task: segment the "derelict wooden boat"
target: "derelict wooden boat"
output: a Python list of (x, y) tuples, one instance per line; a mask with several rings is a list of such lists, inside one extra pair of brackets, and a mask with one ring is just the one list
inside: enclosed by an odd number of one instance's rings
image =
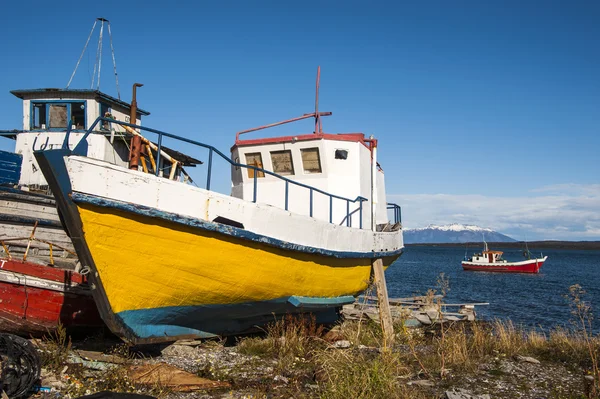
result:
[(63, 325), (66, 329), (99, 327), (104, 325), (98, 311), (85, 276), (73, 270), (60, 267), (50, 267), (46, 264), (40, 264), (33, 260), (14, 259), (5, 256), (0, 258), (0, 331), (26, 336), (39, 336), (55, 330), (59, 324)]
[[(362, 134), (327, 134), (322, 132), (320, 117), (329, 113), (316, 112), (266, 127), (315, 117), (315, 133), (290, 137), (240, 140), (240, 134), (265, 128), (260, 128), (238, 133), (231, 159), (209, 145), (139, 126), (133, 127), (157, 133), (159, 146), (141, 155), (133, 153), (130, 169), (86, 156), (86, 144), (96, 124), (106, 120), (99, 117), (72, 151), (67, 147), (36, 152), (35, 156), (55, 196), (80, 260), (92, 269), (90, 277), (97, 288), (94, 297), (104, 320), (114, 333), (136, 343), (174, 340), (184, 337), (202, 337), (243, 332), (288, 313), (314, 312), (318, 318), (334, 321), (340, 308), (370, 285), (372, 263), (379, 258), (386, 267), (402, 254), (403, 244), (399, 206), (386, 204), (383, 171), (377, 163), (377, 141)], [(173, 159), (169, 172), (151, 166), (163, 157), (159, 144), (167, 138), (208, 149), (208, 172), (205, 189), (181, 182), (182, 164)], [(216, 155), (231, 165), (233, 195), (225, 195), (211, 190), (212, 160)], [(387, 208), (393, 209), (395, 219), (389, 222)], [(111, 121), (122, 126), (129, 124)]]
[[(36, 225), (36, 238), (53, 243), (73, 252), (74, 248), (60, 221), (54, 198), (50, 195), (17, 189), (7, 186), (0, 186), (0, 240), (12, 237), (28, 237)], [(48, 245), (36, 241), (28, 244), (48, 255)], [(25, 246), (29, 243), (21, 241), (13, 241), (12, 246)]]
[(484, 249), (481, 253), (475, 254), (470, 258), (465, 259), (461, 263), (464, 270), (473, 271), (501, 272), (510, 273), (538, 273), (541, 268), (548, 257), (544, 256), (540, 258), (528, 259), (516, 262), (510, 262), (502, 258), (503, 251), (497, 251), (489, 250), (486, 242), (484, 240)]

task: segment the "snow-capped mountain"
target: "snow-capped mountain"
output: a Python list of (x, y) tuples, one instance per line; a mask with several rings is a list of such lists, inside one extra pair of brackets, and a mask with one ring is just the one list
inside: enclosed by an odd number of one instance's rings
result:
[(440, 226), (434, 225), (430, 225), (424, 228), (405, 228), (403, 232), (404, 238), (404, 242), (408, 244), (415, 243), (453, 243), (476, 242), (482, 242), (483, 238), (488, 242), (512, 242), (517, 241), (512, 238), (488, 228), (484, 228), (473, 225), (465, 225), (454, 223), (453, 224)]

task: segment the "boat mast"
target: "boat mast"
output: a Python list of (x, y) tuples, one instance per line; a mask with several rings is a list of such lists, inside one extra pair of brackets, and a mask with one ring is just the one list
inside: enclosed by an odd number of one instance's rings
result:
[(92, 77), (91, 89), (93, 89), (97, 78), (96, 90), (100, 90), (100, 82), (102, 58), (102, 51), (103, 35), (104, 23), (106, 23), (108, 28), (111, 51), (112, 55), (113, 67), (116, 82), (116, 86), (118, 98), (120, 101), (120, 93), (114, 48), (113, 45), (110, 23), (106, 18), (97, 18), (94, 23), (83, 49), (72, 74), (66, 86), (66, 90), (69, 88), (75, 75), (84, 54), (98, 22), (100, 20), (100, 26), (98, 44), (96, 52), (96, 60)]

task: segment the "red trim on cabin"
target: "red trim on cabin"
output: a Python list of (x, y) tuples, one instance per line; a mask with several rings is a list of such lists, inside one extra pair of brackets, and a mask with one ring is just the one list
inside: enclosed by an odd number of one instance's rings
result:
[(311, 133), (313, 134), (308, 134), (289, 136), (284, 136), (268, 138), (241, 140), (236, 140), (235, 144), (230, 148), (232, 150), (237, 147), (254, 145), (271, 144), (275, 144), (299, 141), (306, 141), (324, 139), (338, 141), (343, 141), (358, 142), (362, 144), (366, 147), (372, 150), (373, 146), (377, 147), (377, 140), (365, 138), (364, 133), (352, 133), (330, 134), (325, 133), (317, 134)]

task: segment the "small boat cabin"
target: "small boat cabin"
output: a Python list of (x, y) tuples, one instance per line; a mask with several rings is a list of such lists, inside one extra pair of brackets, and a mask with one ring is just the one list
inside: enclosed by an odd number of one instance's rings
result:
[[(240, 140), (238, 132), (235, 144), (231, 149), (231, 157), (235, 163), (248, 165), (263, 169), (274, 174), (238, 166), (232, 167), (232, 196), (246, 200), (269, 204), (295, 213), (307, 215), (337, 224), (371, 229), (371, 197), (373, 197), (375, 220), (380, 229), (388, 223), (386, 197), (383, 171), (376, 162), (377, 141), (360, 133), (338, 134), (328, 134), (319, 132), (318, 123), (314, 133), (282, 137)], [(305, 186), (310, 186), (322, 191), (312, 190)], [(329, 196), (323, 193), (331, 193), (335, 196)], [(298, 183), (294, 184), (284, 179)], [(355, 200), (348, 201), (341, 198)]]
[[(71, 132), (68, 143), (71, 148), (78, 143), (85, 132), (98, 117), (106, 117), (130, 123), (130, 104), (96, 90), (88, 89), (67, 89), (47, 88), (37, 89), (14, 90), (10, 93), (21, 99), (23, 107), (23, 124), (22, 129), (12, 131), (14, 135), (4, 135), (15, 140), (15, 153), (22, 156), (21, 172), (18, 184), (22, 186), (43, 187), (47, 185), (33, 154), (35, 150), (56, 148), (62, 146), (66, 133), (67, 125), (71, 120)], [(115, 140), (115, 136), (126, 133), (121, 126), (107, 122), (101, 122), (93, 129), (104, 134), (96, 134), (88, 136), (88, 156), (126, 166), (129, 158), (129, 150), (124, 140)], [(150, 113), (138, 108), (135, 124), (141, 124), (141, 117)]]
[(487, 250), (480, 253), (474, 254), (471, 261), (475, 262), (486, 263), (495, 263), (506, 262), (502, 257), (503, 251), (493, 251)]
[[(140, 125), (143, 116), (148, 116), (150, 112), (137, 108), (135, 122), (130, 121), (131, 105), (121, 100), (97, 90), (87, 89), (66, 89), (48, 88), (42, 89), (12, 90), (11, 93), (22, 100), (23, 108), (23, 124), (22, 129), (1, 132), (4, 136), (15, 140), (15, 155), (22, 157), (18, 185), (33, 188), (45, 189), (48, 185), (33, 155), (35, 150), (57, 148), (63, 145), (69, 121), (72, 125), (68, 143), (71, 149), (79, 142), (85, 133), (99, 117)], [(88, 156), (122, 166), (127, 167), (129, 163), (129, 153), (131, 134), (124, 126), (108, 121), (101, 121), (93, 127), (94, 134), (88, 136)], [(194, 165), (201, 162), (169, 149), (163, 148), (164, 152), (174, 156), (183, 161), (176, 164), (174, 174), (172, 169), (171, 157), (163, 157), (158, 166), (161, 176), (167, 176), (173, 179), (179, 177), (182, 165)], [(148, 159), (147, 165), (151, 164), (149, 155), (153, 151), (144, 149), (142, 156)]]

